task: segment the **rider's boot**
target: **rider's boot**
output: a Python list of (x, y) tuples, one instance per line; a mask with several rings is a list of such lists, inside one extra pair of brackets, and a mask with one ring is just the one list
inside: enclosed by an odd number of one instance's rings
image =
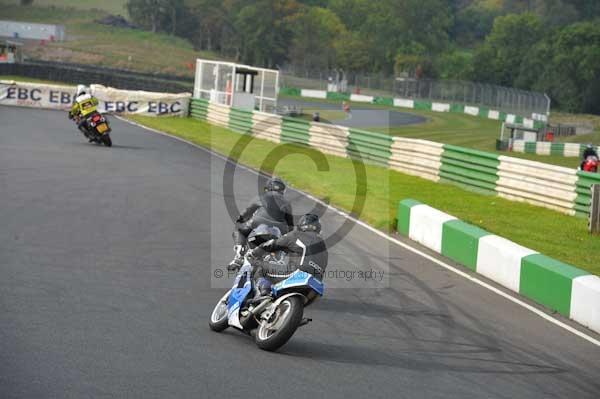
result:
[(231, 269), (229, 270), (240, 268), (243, 264), (244, 247), (241, 245), (235, 245), (233, 249), (235, 254), (234, 258), (229, 264), (228, 269)]

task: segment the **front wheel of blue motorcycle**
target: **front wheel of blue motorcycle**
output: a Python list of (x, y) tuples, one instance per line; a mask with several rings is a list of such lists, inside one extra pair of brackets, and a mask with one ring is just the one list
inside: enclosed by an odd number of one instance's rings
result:
[(219, 301), (215, 306), (211, 315), (209, 322), (209, 326), (213, 331), (220, 332), (224, 330), (228, 327), (228, 323), (227, 300), (230, 292), (228, 291)]
[(255, 335), (255, 341), (258, 347), (267, 351), (275, 351), (285, 344), (292, 336), (300, 324), (303, 314), (303, 300), (298, 296), (293, 296), (285, 299), (281, 302), (273, 312), (271, 316), (268, 320), (262, 320)]

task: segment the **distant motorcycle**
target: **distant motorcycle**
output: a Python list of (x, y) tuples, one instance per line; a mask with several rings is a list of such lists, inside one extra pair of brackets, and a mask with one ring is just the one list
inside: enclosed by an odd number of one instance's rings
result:
[[(287, 342), (299, 327), (309, 323), (311, 319), (303, 318), (303, 309), (324, 293), (324, 284), (311, 274), (297, 269), (281, 281), (272, 285), (270, 295), (260, 296), (255, 286), (253, 275), (254, 267), (250, 262), (247, 255), (235, 279), (233, 286), (217, 303), (210, 317), (209, 326), (213, 331), (220, 332), (231, 326), (249, 334), (254, 333), (255, 343), (259, 348), (269, 351), (275, 351)], [(285, 254), (281, 252), (274, 254), (268, 254), (263, 261), (283, 262)]]
[(597, 173), (598, 171), (599, 160), (597, 156), (591, 155), (592, 156), (588, 156), (582, 164), (581, 170), (592, 173)]
[[(112, 131), (108, 121), (102, 114), (95, 112), (86, 117), (85, 132), (82, 133), (92, 142), (95, 142), (99, 144), (103, 144), (107, 147), (112, 147), (112, 141), (109, 133)], [(80, 123), (81, 119), (79, 118), (74, 118), (77, 125)]]

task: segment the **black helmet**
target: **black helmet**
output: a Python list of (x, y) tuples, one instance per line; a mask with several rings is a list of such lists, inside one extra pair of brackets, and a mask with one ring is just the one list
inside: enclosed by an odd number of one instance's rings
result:
[(268, 180), (264, 188), (265, 191), (276, 191), (281, 193), (285, 193), (286, 186), (285, 182), (281, 179), (277, 177), (273, 177)]
[(278, 227), (271, 226), (261, 224), (250, 233), (247, 240), (249, 248), (253, 249), (257, 247), (267, 241), (281, 237), (281, 233)]
[(300, 219), (298, 223), (298, 229), (301, 231), (314, 231), (318, 233), (321, 231), (321, 226), (318, 215), (313, 214), (304, 214)]

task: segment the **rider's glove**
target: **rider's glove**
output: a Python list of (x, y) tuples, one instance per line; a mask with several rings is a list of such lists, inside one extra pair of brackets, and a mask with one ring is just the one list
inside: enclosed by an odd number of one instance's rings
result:
[(255, 248), (247, 252), (246, 256), (249, 260), (253, 260), (258, 258), (258, 252), (257, 254), (259, 248)]
[(269, 240), (260, 245), (260, 248), (268, 252), (272, 250), (271, 249), (275, 241), (275, 239), (270, 239), (272, 240)]

